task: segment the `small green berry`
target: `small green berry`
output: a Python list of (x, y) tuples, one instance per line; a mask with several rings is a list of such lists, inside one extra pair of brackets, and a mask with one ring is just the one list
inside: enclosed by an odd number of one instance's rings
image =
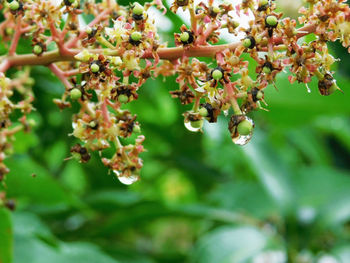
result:
[(249, 38), (245, 38), (243, 41), (243, 46), (246, 48), (250, 48), (252, 44), (251, 39)]
[(190, 36), (188, 32), (183, 32), (180, 34), (180, 38), (181, 42), (185, 43), (186, 42), (189, 40)]
[(70, 92), (70, 96), (72, 100), (78, 100), (80, 97), (81, 99), (82, 93), (78, 88), (73, 88)]
[(203, 107), (199, 109), (199, 114), (203, 117), (207, 117), (208, 115), (208, 110), (205, 108)]
[(38, 55), (42, 53), (43, 52), (43, 48), (39, 45), (35, 45), (33, 48), (34, 55), (35, 54), (37, 54)]
[(218, 69), (214, 69), (216, 70), (213, 70), (212, 75), (213, 79), (218, 80), (222, 79), (223, 75), (222, 71)]
[(78, 8), (79, 6), (79, 5), (78, 1), (74, 1), (72, 4), (73, 9), (74, 8)]
[(12, 28), (6, 28), (5, 31), (6, 35), (12, 35), (14, 33), (14, 29)]
[(203, 120), (198, 120), (196, 121), (191, 121), (191, 126), (194, 128), (201, 128), (203, 125)]
[(85, 31), (88, 35), (92, 33), (92, 28), (88, 26), (85, 28)]
[(94, 121), (90, 121), (89, 123), (89, 127), (92, 128), (96, 128), (97, 127), (97, 123)]
[(221, 12), (221, 9), (219, 7), (215, 6), (212, 8), (212, 11), (217, 14)]
[(339, 90), (339, 88), (335, 82), (334, 82), (331, 86), (328, 91), (330, 95), (331, 94), (334, 93), (338, 88)]
[(234, 28), (236, 28), (241, 24), (239, 22), (234, 20), (233, 22), (232, 20), (232, 24)]
[(94, 64), (91, 64), (90, 68), (93, 73), (97, 73), (100, 69), (99, 65), (95, 64), (97, 63), (92, 63)]
[(264, 95), (262, 91), (258, 91), (257, 95), (256, 93), (256, 98), (259, 100), (263, 98), (263, 94)]
[(253, 124), (249, 121), (248, 120), (244, 120), (242, 121), (238, 124), (237, 129), (239, 134), (245, 136), (250, 134), (253, 128)]
[(36, 126), (36, 121), (34, 119), (30, 119), (27, 121), (29, 126), (32, 127)]
[(247, 36), (247, 37), (243, 39), (242, 43), (245, 48), (247, 48), (251, 49), (255, 47), (256, 43), (256, 42), (255, 38), (251, 36)]
[(133, 132), (138, 133), (142, 132), (141, 131), (141, 129), (139, 125), (137, 124), (136, 123), (133, 127)]
[(271, 73), (271, 69), (269, 67), (265, 66), (264, 66), (262, 70), (264, 72), (262, 73), (269, 74)]
[(123, 94), (122, 94), (118, 96), (118, 101), (121, 103), (127, 103), (129, 99), (129, 97), (127, 95)]
[(274, 27), (278, 24), (278, 20), (276, 16), (272, 15), (267, 15), (269, 16), (266, 16), (265, 20), (266, 26), (270, 27)]
[(268, 4), (268, 0), (260, 0), (259, 2), (259, 6), (264, 6)]
[(9, 4), (9, 8), (14, 11), (19, 9), (20, 5), (18, 1), (13, 1)]
[(143, 14), (144, 9), (143, 6), (136, 2), (134, 5), (133, 9), (132, 10), (133, 14), (138, 15), (138, 16)]
[(142, 34), (139, 32), (133, 32), (131, 35), (131, 39), (136, 42), (140, 41), (142, 37)]

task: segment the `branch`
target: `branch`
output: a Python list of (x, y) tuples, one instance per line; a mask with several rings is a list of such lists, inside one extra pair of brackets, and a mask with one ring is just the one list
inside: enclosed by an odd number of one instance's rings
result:
[(21, 23), (22, 15), (19, 15), (16, 20), (16, 24), (15, 33), (11, 43), (11, 45), (9, 49), (9, 55), (13, 55), (15, 54), (18, 43), (19, 40), (22, 33), (21, 28)]
[[(68, 49), (69, 52), (65, 54), (61, 54), (58, 50), (47, 52), (38, 57), (33, 54), (18, 55), (5, 57), (5, 61), (0, 64), (0, 72), (4, 72), (11, 67), (29, 65), (47, 65), (61, 61), (75, 61), (74, 56), (82, 50), (76, 49)], [(173, 61), (183, 56), (192, 57), (214, 57), (216, 53), (229, 49), (232, 51), (241, 45), (241, 42), (234, 42), (236, 43), (208, 46), (201, 46), (181, 47), (161, 48), (157, 49), (157, 54), (160, 59), (169, 60)], [(316, 26), (313, 24), (302, 27), (298, 30), (299, 32), (296, 36), (299, 38), (315, 31)], [(103, 53), (104, 50), (117, 55), (123, 55), (118, 50), (104, 49), (94, 49), (88, 50), (92, 53)], [(274, 38), (273, 40), (275, 45), (281, 44), (283, 43), (282, 38)], [(153, 58), (152, 52), (146, 52), (142, 58)]]
[(71, 83), (68, 80), (63, 71), (54, 64), (49, 64), (48, 67), (60, 80), (68, 90), (72, 89), (73, 87)]

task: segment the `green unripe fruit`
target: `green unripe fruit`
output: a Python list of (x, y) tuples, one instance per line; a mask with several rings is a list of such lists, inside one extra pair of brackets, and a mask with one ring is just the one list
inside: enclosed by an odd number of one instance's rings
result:
[(12, 35), (14, 33), (14, 29), (12, 28), (6, 28), (5, 31), (6, 35)]
[(136, 42), (140, 41), (142, 37), (142, 34), (139, 32), (133, 32), (131, 35), (131, 39)]
[(142, 15), (144, 10), (143, 6), (138, 3), (135, 3), (132, 11), (134, 13), (132, 14), (138, 15)]
[(99, 65), (95, 64), (97, 63), (92, 63), (94, 64), (91, 64), (90, 68), (93, 73), (97, 73), (100, 69)]
[(264, 66), (262, 70), (265, 74), (270, 74), (271, 73), (271, 69), (269, 67), (265, 66)]
[(220, 71), (222, 70), (216, 69), (212, 72), (212, 75), (213, 79), (218, 80), (222, 79), (223, 75), (224, 74)]
[(36, 121), (34, 119), (30, 119), (27, 121), (29, 126), (32, 127), (36, 126)]
[(251, 45), (251, 40), (249, 38), (245, 38), (243, 41), (243, 45), (245, 48), (249, 48)]
[(122, 94), (118, 96), (118, 101), (121, 103), (127, 103), (129, 99), (129, 97), (127, 95), (123, 94)]
[(334, 82), (331, 87), (330, 86), (328, 93), (329, 91), (329, 95), (330, 94), (334, 93), (338, 88), (339, 90), (339, 88), (335, 82)]
[(42, 53), (43, 51), (42, 47), (40, 45), (36, 45), (33, 47), (33, 51), (35, 55), (36, 53), (38, 55)]
[(18, 1), (13, 1), (9, 4), (9, 8), (14, 11), (19, 9), (20, 5)]
[(258, 91), (257, 96), (256, 94), (256, 98), (259, 100), (262, 99), (264, 94), (262, 93), (264, 92)]
[(97, 127), (97, 123), (94, 121), (90, 121), (89, 123), (89, 127), (92, 128), (96, 128)]
[(260, 0), (259, 2), (259, 6), (264, 6), (268, 4), (268, 0)]
[(265, 20), (266, 26), (273, 27), (274, 27), (278, 24), (278, 20), (276, 16), (272, 15), (267, 15), (269, 16), (266, 16)]
[(77, 8), (79, 5), (78, 1), (74, 1), (72, 4), (73, 9), (74, 8)]
[(203, 125), (203, 120), (198, 120), (196, 121), (191, 121), (191, 126), (194, 128), (201, 128)]
[(180, 38), (181, 42), (185, 43), (186, 42), (189, 40), (190, 36), (188, 32), (183, 32), (180, 34)]
[(199, 113), (202, 117), (206, 117), (208, 114), (208, 110), (205, 108), (203, 107), (199, 109)]
[(247, 36), (247, 37), (243, 39), (242, 44), (245, 48), (249, 48), (250, 49), (254, 48), (256, 44), (256, 42), (255, 38), (251, 36)]
[(216, 6), (212, 8), (212, 11), (217, 14), (218, 13), (220, 13), (221, 9), (218, 7)]
[(72, 100), (78, 100), (80, 97), (81, 99), (82, 93), (78, 88), (73, 88), (70, 92), (70, 96)]
[(136, 125), (133, 126), (133, 132), (138, 133), (142, 132), (141, 131), (141, 130), (140, 126), (136, 124)]
[(253, 124), (249, 121), (248, 120), (244, 120), (240, 122), (237, 127), (237, 130), (239, 134), (245, 136), (250, 134), (253, 128)]
[(88, 26), (85, 28), (85, 31), (88, 35), (92, 33), (92, 28)]

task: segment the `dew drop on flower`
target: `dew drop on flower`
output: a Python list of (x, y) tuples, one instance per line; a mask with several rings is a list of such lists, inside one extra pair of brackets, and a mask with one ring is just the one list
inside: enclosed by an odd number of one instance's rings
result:
[[(249, 133), (251, 134), (245, 135), (240, 135), (234, 138), (232, 138), (233, 143), (237, 145), (245, 145), (251, 140), (253, 132)], [(253, 127), (254, 125), (254, 124), (253, 120), (248, 117), (246, 117), (246, 121), (247, 120), (252, 123)]]
[(123, 175), (121, 172), (114, 170), (113, 171), (117, 177), (119, 181), (123, 184), (128, 185), (130, 185), (134, 183), (139, 180), (139, 176), (135, 174), (127, 175)]
[(200, 119), (199, 121), (193, 122), (189, 121), (185, 121), (184, 124), (184, 125), (186, 128), (187, 129), (192, 132), (196, 132), (200, 131), (200, 130), (202, 126), (203, 125), (199, 125), (201, 124), (196, 122), (202, 121)]

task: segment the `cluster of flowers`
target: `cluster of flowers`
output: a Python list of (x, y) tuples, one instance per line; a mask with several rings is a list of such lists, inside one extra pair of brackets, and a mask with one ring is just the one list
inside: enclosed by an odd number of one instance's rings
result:
[[(47, 66), (62, 82), (66, 88), (62, 98), (53, 101), (62, 109), (70, 106), (72, 100), (80, 104), (80, 111), (73, 116), (73, 135), (82, 142), (71, 147), (72, 156), (83, 162), (90, 161), (89, 151), (99, 151), (104, 165), (111, 169), (122, 183), (130, 184), (138, 180), (142, 162), (139, 156), (144, 150), (142, 143), (145, 137), (138, 134), (134, 144), (122, 145), (121, 139), (141, 132), (140, 124), (136, 121), (136, 116), (122, 106), (138, 98), (138, 90), (148, 78), (162, 75), (166, 77), (177, 74), (179, 89), (171, 92), (172, 97), (179, 99), (182, 104), (193, 104), (192, 109), (184, 113), (185, 127), (191, 131), (202, 131), (204, 119), (214, 124), (221, 112), (227, 113), (233, 110), (228, 126), (233, 143), (243, 145), (251, 139), (254, 123), (246, 114), (253, 110), (261, 109), (264, 102), (264, 89), (270, 84), (275, 85), (276, 75), (285, 69), (290, 69), (289, 82), (309, 83), (314, 75), (318, 80), (318, 87), (321, 95), (329, 95), (338, 89), (330, 68), (336, 60), (328, 52), (326, 41), (340, 40), (345, 47), (350, 48), (350, 9), (344, 0), (307, 0), (307, 5), (300, 10), (299, 22), (301, 26), (297, 28), (297, 21), (282, 17), (282, 13), (276, 12), (276, 6), (273, 0), (243, 0), (240, 4), (224, 3), (217, 5), (211, 0), (197, 4), (192, 0), (175, 0), (170, 8), (175, 14), (179, 7), (190, 14), (191, 26), (182, 25), (174, 35), (175, 47), (170, 48), (160, 42), (154, 20), (147, 14), (152, 5), (166, 13), (166, 9), (161, 0), (155, 0), (144, 5), (135, 2), (126, 7), (118, 5), (115, 0), (89, 1), (69, 0), (60, 1), (18, 0), (0, 1), (5, 19), (0, 25), (0, 35), (4, 43), (9, 43), (8, 55), (0, 57), (0, 73), (11, 67), (40, 64)], [(29, 130), (31, 125), (25, 116), (32, 110), (31, 103), (33, 99), (28, 72), (11, 80), (0, 74), (0, 181), (8, 171), (3, 162), (7, 154), (13, 133), (21, 129)], [(235, 35), (243, 32), (243, 39), (235, 43), (217, 45), (222, 28)], [(16, 55), (16, 46), (21, 36), (32, 40), (32, 55)], [(256, 78), (252, 80), (248, 67), (249, 62), (242, 59), (242, 53), (248, 53), (256, 62)], [(19, 107), (22, 112), (21, 125), (11, 129), (10, 113)], [(238, 16), (250, 16), (249, 26), (244, 28), (234, 19)], [(317, 39), (309, 43), (298, 43), (298, 39), (313, 32)], [(81, 25), (81, 14), (91, 14), (95, 18), (87, 25)], [(23, 95), (23, 100), (15, 103), (10, 100), (15, 88)], [(115, 154), (110, 157), (103, 156), (103, 149), (115, 147)], [(195, 57), (212, 57), (215, 66), (211, 66)]]

